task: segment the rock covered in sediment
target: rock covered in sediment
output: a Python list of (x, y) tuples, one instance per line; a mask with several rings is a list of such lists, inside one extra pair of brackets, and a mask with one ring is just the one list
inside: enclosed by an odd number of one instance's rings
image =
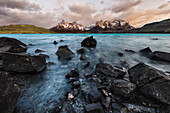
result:
[(0, 113), (12, 113), (14, 109), (15, 108), (19, 97), (20, 91), (19, 87), (15, 84), (12, 81), (5, 73), (1, 72), (0, 73)]
[(170, 91), (169, 93), (170, 87), (170, 77), (167, 76), (162, 72), (158, 70), (143, 63), (140, 63), (136, 65), (128, 70), (130, 76), (130, 80), (134, 83), (135, 83), (142, 93), (143, 94), (149, 98), (154, 100), (157, 101), (170, 105)]
[(151, 55), (151, 59), (159, 60), (164, 61), (170, 62), (170, 53), (158, 51), (157, 51), (153, 52), (153, 54)]
[(117, 78), (121, 78), (124, 77), (125, 73), (126, 75), (126, 70), (124, 68), (116, 66), (113, 66), (109, 64), (105, 63), (100, 63), (96, 65), (96, 70), (95, 71), (96, 75), (101, 76), (109, 76)]
[(94, 103), (86, 105), (85, 109), (87, 113), (104, 113), (102, 106), (100, 103)]
[(60, 60), (61, 58), (64, 59), (69, 60), (73, 57), (74, 53), (69, 49), (67, 45), (63, 46), (60, 46), (57, 52), (56, 53), (56, 54)]
[(4, 37), (0, 37), (0, 52), (6, 52), (19, 53), (27, 51), (26, 45), (27, 47), (27, 45), (20, 41), (16, 39), (12, 38)]
[(119, 79), (118, 80), (114, 80), (112, 83), (110, 88), (111, 88), (112, 93), (125, 97), (129, 97), (131, 93), (135, 90), (136, 86), (136, 85), (128, 81), (123, 80)]
[(35, 56), (20, 54), (14, 53), (10, 53), (4, 52), (3, 54), (2, 52), (2, 57), (4, 69), (6, 71), (18, 72), (23, 73), (38, 72), (39, 72), (45, 69), (46, 67), (46, 58), (42, 56)]
[(97, 43), (97, 42), (93, 37), (93, 36), (89, 37), (88, 37), (84, 39), (81, 43), (82, 46), (87, 47), (96, 47)]

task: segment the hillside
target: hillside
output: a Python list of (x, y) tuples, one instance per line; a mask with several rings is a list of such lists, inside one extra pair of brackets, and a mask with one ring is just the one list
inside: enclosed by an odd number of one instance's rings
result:
[(155, 22), (144, 25), (143, 27), (132, 30), (131, 31), (131, 32), (140, 33), (170, 33), (170, 19), (167, 19), (159, 22)]
[(50, 33), (50, 30), (40, 27), (38, 27), (34, 25), (11, 25), (7, 26), (0, 26), (0, 34), (35, 34), (38, 33), (36, 34), (41, 33)]

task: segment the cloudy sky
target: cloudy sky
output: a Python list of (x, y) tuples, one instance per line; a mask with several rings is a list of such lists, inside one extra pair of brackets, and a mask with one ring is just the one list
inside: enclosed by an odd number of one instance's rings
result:
[(126, 20), (132, 25), (135, 27), (139, 27), (147, 23), (164, 19), (170, 18), (170, 0), (0, 0), (0, 25), (19, 24), (32, 24), (43, 27), (50, 28), (54, 26), (59, 22), (63, 20), (65, 20), (71, 22), (76, 21), (79, 23), (83, 24), (85, 26), (89, 26), (93, 24), (98, 20), (102, 20), (104, 21), (106, 20), (111, 21), (117, 19), (121, 19)]

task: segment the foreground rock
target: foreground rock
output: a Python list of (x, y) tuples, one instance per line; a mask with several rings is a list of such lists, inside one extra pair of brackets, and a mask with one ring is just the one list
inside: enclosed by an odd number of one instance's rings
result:
[(7, 75), (2, 72), (0, 72), (0, 113), (12, 113), (14, 109), (16, 106), (17, 102), (20, 92), (20, 91), (19, 87), (10, 80)]
[(89, 37), (88, 37), (81, 42), (81, 45), (85, 47), (96, 47), (97, 42), (93, 37), (93, 36)]
[(165, 61), (170, 62), (170, 53), (158, 51), (157, 51), (153, 52), (153, 54), (151, 55), (151, 59)]
[(144, 54), (142, 55), (150, 56), (150, 55), (152, 52), (152, 50), (148, 47), (146, 48), (145, 48), (141, 50), (140, 49), (140, 53)]
[(157, 101), (170, 105), (170, 91), (169, 93), (170, 87), (170, 78), (167, 76), (162, 72), (156, 69), (144, 64), (145, 63), (140, 63), (135, 66), (129, 69), (128, 71), (130, 76), (130, 80), (137, 85), (141, 92), (150, 99), (155, 99), (153, 100)]
[(24, 73), (35, 72), (39, 72), (45, 69), (46, 67), (46, 58), (42, 56), (35, 56), (27, 55), (19, 54), (9, 53), (5, 52), (7, 53), (2, 53), (3, 64), (5, 72), (6, 71), (10, 71)]
[(93, 104), (88, 104), (85, 108), (87, 113), (104, 113), (102, 106), (100, 103), (91, 103)]
[(109, 64), (105, 63), (100, 63), (96, 65), (96, 72), (95, 70), (96, 75), (101, 76), (109, 76), (117, 78), (121, 78), (126, 74), (126, 70), (124, 68), (120, 67), (113, 66)]
[(19, 53), (27, 51), (26, 45), (27, 47), (27, 45), (16, 39), (12, 38), (4, 37), (0, 37), (0, 52), (8, 52)]
[(56, 55), (57, 55), (59, 59), (64, 59), (69, 60), (73, 57), (74, 53), (69, 49), (67, 45), (65, 46), (60, 46), (57, 52), (56, 51)]

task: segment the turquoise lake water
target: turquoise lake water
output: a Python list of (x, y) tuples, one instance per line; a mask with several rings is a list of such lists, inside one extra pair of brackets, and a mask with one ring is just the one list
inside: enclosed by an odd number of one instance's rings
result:
[[(43, 111), (47, 111), (53, 107), (56, 101), (64, 94), (67, 89), (68, 85), (65, 76), (70, 70), (74, 68), (79, 66), (81, 62), (80, 59), (80, 55), (75, 52), (81, 48), (81, 41), (85, 38), (89, 36), (93, 36), (97, 41), (97, 47), (92, 49), (88, 49), (86, 54), (87, 60), (91, 62), (92, 69), (99, 61), (99, 59), (103, 59), (107, 63), (114, 65), (124, 66), (121, 64), (126, 61), (129, 65), (130, 68), (140, 62), (143, 62), (160, 70), (165, 71), (170, 71), (170, 65), (165, 63), (151, 60), (139, 54), (139, 50), (143, 49), (147, 47), (150, 47), (152, 51), (159, 51), (170, 52), (170, 34), (0, 34), (0, 37), (4, 36), (18, 39), (23, 42), (27, 44), (32, 44), (35, 46), (30, 46), (27, 51), (27, 53), (36, 54), (34, 51), (37, 49), (41, 49), (47, 51), (42, 54), (46, 54), (51, 57), (46, 62), (54, 62), (55, 65), (48, 66), (45, 71), (31, 78), (31, 83), (30, 85), (21, 96), (18, 103), (18, 107), (20, 112), (26, 111), (27, 113), (36, 112), (38, 113)], [(55, 54), (58, 49), (58, 47), (63, 45), (67, 45), (76, 55), (69, 61), (62, 61), (58, 60), (58, 58)], [(125, 52), (125, 49), (133, 50), (137, 53), (129, 53)], [(118, 56), (118, 52), (124, 53), (123, 57)], [(54, 46), (53, 41), (56, 41), (60, 43)], [(158, 38), (158, 40), (151, 40), (154, 38)], [(61, 39), (65, 42), (59, 42)], [(83, 82), (83, 77), (82, 80)]]

